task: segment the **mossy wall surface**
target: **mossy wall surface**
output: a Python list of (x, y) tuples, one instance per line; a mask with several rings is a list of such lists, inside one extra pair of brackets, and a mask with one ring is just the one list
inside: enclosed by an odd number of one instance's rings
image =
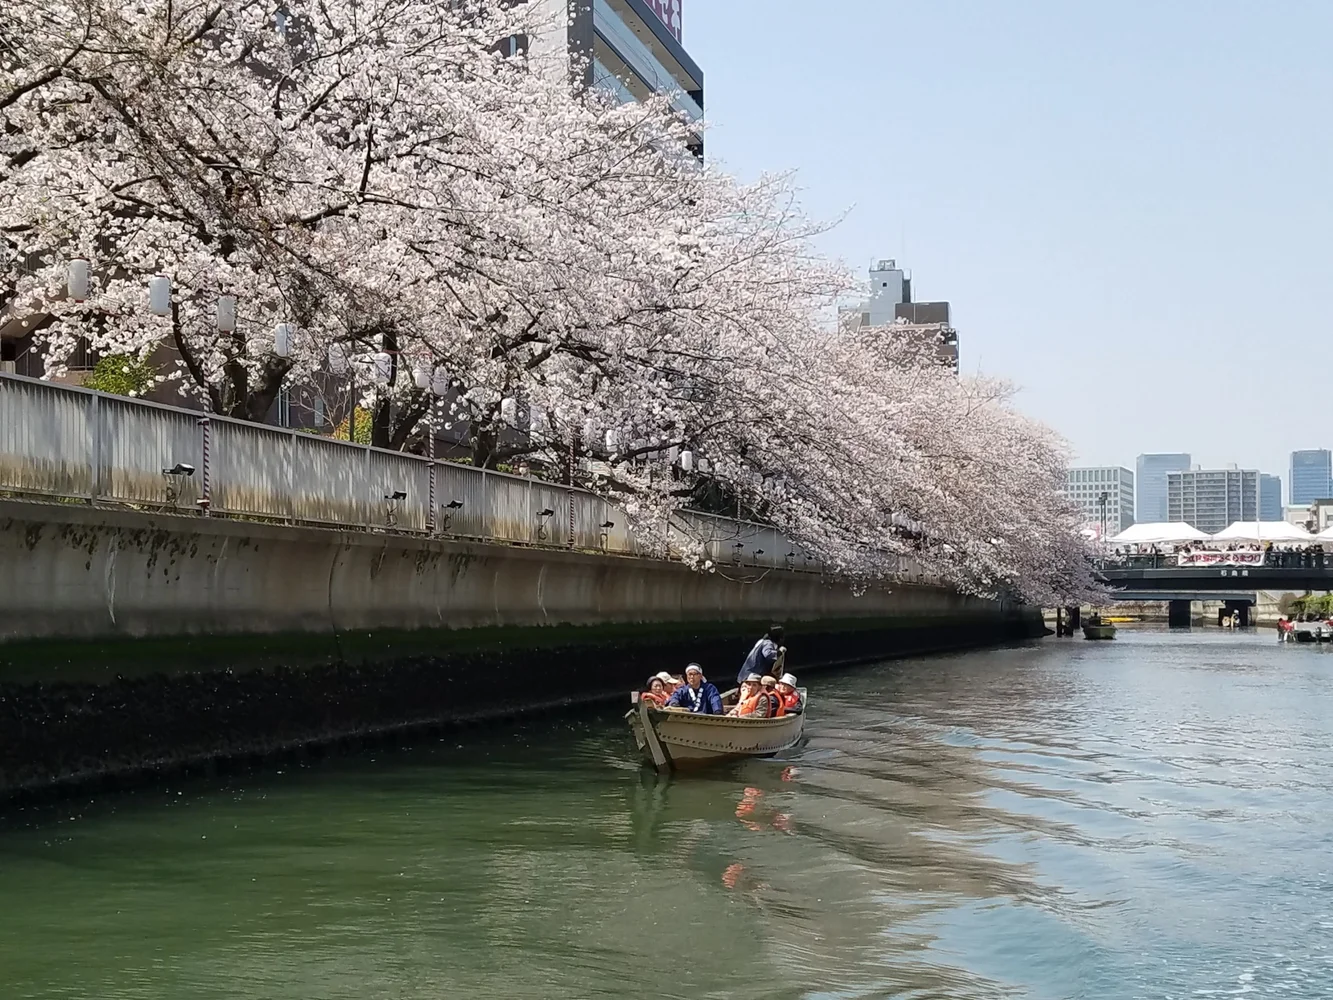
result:
[(387, 535), (365, 535), (223, 520), (0, 502), (0, 577), (7, 593), (0, 634), (0, 798), (30, 790), (370, 736), (515, 714), (550, 705), (625, 696), (651, 673), (697, 661), (725, 688), (754, 640), (776, 619), (788, 627), (789, 667), (798, 672), (828, 665), (999, 643), (1041, 634), (1040, 614), (918, 585), (858, 594), (813, 574), (777, 572), (707, 576), (654, 560)]

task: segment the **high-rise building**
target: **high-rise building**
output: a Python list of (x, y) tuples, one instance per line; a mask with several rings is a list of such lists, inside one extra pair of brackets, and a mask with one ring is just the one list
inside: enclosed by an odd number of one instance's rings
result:
[(682, 0), (532, 0), (541, 7), (542, 34), (529, 43), (533, 55), (568, 64), (574, 85), (582, 88), (601, 87), (625, 101), (640, 100), (653, 93), (671, 93), (676, 110), (701, 126), (690, 148), (703, 157), (704, 75), (682, 45)]
[(1136, 515), (1139, 523), (1159, 523), (1168, 521), (1167, 477), (1170, 472), (1185, 471), (1191, 467), (1191, 456), (1185, 452), (1164, 454), (1140, 454), (1136, 462)]
[(1284, 510), (1282, 500), (1282, 481), (1280, 477), (1273, 475), (1261, 473), (1259, 479), (1259, 520), (1266, 521), (1284, 521)]
[(1224, 469), (1206, 470), (1197, 467), (1188, 471), (1168, 473), (1168, 521), (1185, 522), (1208, 534), (1218, 533), (1237, 521), (1253, 521), (1259, 519), (1259, 474), (1257, 470), (1243, 470), (1233, 465)]
[(1304, 505), (1333, 496), (1333, 453), (1325, 449), (1295, 451), (1291, 453), (1288, 485), (1289, 491), (1289, 503), (1293, 505)]
[(1105, 518), (1105, 537), (1111, 537), (1135, 524), (1134, 472), (1122, 467), (1086, 467), (1068, 469), (1065, 494), (1080, 508), (1085, 525), (1101, 530)]
[(950, 304), (946, 301), (916, 302), (912, 300), (912, 279), (892, 258), (876, 262), (869, 272), (869, 297), (857, 306), (840, 308), (840, 320), (844, 328), (878, 327), (902, 324), (904, 329), (934, 345), (941, 362), (949, 366), (956, 372), (959, 368), (957, 331), (951, 324)]

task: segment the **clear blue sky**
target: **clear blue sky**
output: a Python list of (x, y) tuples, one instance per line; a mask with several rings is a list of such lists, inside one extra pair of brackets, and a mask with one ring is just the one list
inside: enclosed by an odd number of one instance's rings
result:
[(913, 272), (915, 297), (951, 300), (965, 371), (1003, 376), (1023, 385), (1020, 406), (1067, 436), (1083, 464), (1132, 464), (1141, 451), (1189, 451), (1205, 465), (1232, 461), (1286, 476), (1289, 450), (1333, 444), (1333, 2), (1278, 3), (1126, 0), (1113, 4), (1037, 0), (684, 0), (685, 43), (706, 73), (709, 156), (745, 178), (765, 169), (796, 168), (809, 213), (823, 219), (851, 213), (826, 240), (826, 249), (862, 271), (875, 257), (894, 257)]

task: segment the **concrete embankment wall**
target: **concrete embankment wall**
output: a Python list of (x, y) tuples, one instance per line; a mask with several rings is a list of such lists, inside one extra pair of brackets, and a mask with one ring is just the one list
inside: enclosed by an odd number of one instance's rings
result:
[(667, 562), (572, 551), (300, 528), (253, 522), (0, 500), (0, 700), (0, 797), (21, 790), (194, 761), (235, 757), (396, 729), (507, 714), (547, 704), (593, 700), (624, 692), (654, 671), (699, 660), (720, 683), (731, 679), (750, 644), (770, 619), (787, 622), (792, 669), (1003, 642), (1040, 633), (1040, 614), (913, 584), (859, 594), (814, 574), (733, 568), (707, 575)]

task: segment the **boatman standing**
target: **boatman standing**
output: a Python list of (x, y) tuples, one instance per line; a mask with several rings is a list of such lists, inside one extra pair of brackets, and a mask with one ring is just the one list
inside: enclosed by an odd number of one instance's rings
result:
[(715, 685), (705, 680), (700, 666), (696, 663), (690, 663), (685, 670), (686, 683), (671, 696), (666, 707), (684, 708), (692, 713), (718, 715), (724, 714), (720, 693)]
[(750, 674), (755, 673), (761, 675), (781, 675), (780, 658), (785, 655), (786, 649), (783, 645), (784, 631), (781, 625), (773, 624), (765, 636), (758, 641), (748, 655), (737, 676), (737, 683), (742, 685)]

